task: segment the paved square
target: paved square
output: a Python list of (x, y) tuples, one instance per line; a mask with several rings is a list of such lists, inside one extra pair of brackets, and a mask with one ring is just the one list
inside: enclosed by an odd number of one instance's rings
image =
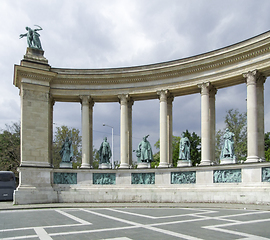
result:
[(270, 211), (240, 210), (213, 209), (193, 208), (58, 208), (56, 209), (24, 210), (10, 210), (0, 211), (0, 239), (71, 239), (90, 239), (97, 240), (101, 239), (112, 240), (139, 240), (178, 239), (197, 240), (201, 239), (210, 240), (226, 240), (230, 239), (247, 240), (257, 240), (270, 239)]

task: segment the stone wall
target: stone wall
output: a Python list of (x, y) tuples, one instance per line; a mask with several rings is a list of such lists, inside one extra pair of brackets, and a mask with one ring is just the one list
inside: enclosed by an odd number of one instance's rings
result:
[(58, 169), (20, 168), (20, 173), (23, 173), (24, 179), (21, 179), (19, 188), (15, 192), (14, 203), (19, 204), (61, 202), (172, 202), (214, 202), (270, 204), (270, 163), (255, 163), (253, 164), (243, 164), (216, 166), (193, 167), (181, 168), (151, 169), (129, 169), (107, 170), (67, 169)]

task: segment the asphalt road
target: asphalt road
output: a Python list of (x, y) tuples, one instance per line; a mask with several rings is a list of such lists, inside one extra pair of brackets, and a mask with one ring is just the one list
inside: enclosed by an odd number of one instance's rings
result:
[(207, 206), (207, 208), (190, 207), (150, 207), (95, 207), (89, 208), (82, 205), (77, 207), (65, 208), (47, 208), (31, 209), (29, 206), (24, 209), (4, 209), (4, 206), (0, 211), (0, 239), (73, 239), (80, 239), (135, 240), (181, 239), (194, 240), (203, 239), (212, 240), (229, 240), (227, 239), (255, 240), (270, 239), (270, 211), (265, 210), (237, 209), (213, 208)]

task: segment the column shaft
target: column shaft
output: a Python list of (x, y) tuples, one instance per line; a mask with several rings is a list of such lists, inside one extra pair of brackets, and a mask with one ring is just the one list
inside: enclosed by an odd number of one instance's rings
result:
[(167, 140), (168, 142), (167, 136), (168, 138), (167, 131), (167, 91), (166, 91), (163, 90), (158, 93), (160, 96), (160, 162), (159, 167), (161, 168), (168, 167), (169, 165), (168, 159), (168, 155)]
[(246, 79), (247, 89), (247, 148), (248, 154), (246, 162), (256, 162), (259, 160), (258, 153), (258, 134), (257, 103), (257, 96), (256, 83), (258, 75), (258, 71), (256, 69), (255, 71), (249, 72), (243, 75)]
[(90, 168), (90, 147), (92, 147), (90, 144), (90, 118), (89, 103), (90, 97), (88, 96), (81, 96), (82, 104), (82, 163), (81, 168)]
[(173, 109), (172, 108), (173, 96), (169, 96), (167, 100), (167, 136), (168, 142), (167, 146), (168, 152), (168, 157), (167, 155), (169, 166), (173, 166), (173, 161), (172, 157), (173, 155), (173, 151), (172, 146), (173, 140), (172, 117), (172, 113)]
[(264, 83), (266, 78), (264, 76), (260, 76), (258, 80), (257, 79), (257, 84), (256, 88), (257, 92), (257, 103), (258, 109), (257, 107), (258, 127), (258, 156), (260, 159), (260, 161), (265, 161), (265, 157), (264, 134)]
[(210, 165), (211, 153), (210, 147), (211, 145), (210, 136), (211, 138), (210, 131), (210, 122), (209, 111), (210, 107), (209, 96), (209, 89), (210, 83), (203, 83), (198, 86), (201, 88), (201, 161), (200, 165)]
[(129, 165), (132, 165), (132, 106), (134, 102), (132, 99), (129, 99), (128, 102), (128, 161)]
[(129, 168), (128, 153), (128, 96), (126, 95), (119, 95), (120, 103), (120, 110), (121, 112), (120, 121), (121, 126), (120, 127), (120, 167), (118, 168)]
[(210, 129), (210, 156), (211, 156), (210, 160), (211, 162), (215, 162), (215, 138), (216, 124), (215, 107), (215, 97), (217, 90), (213, 86), (210, 88), (209, 95), (209, 111)]

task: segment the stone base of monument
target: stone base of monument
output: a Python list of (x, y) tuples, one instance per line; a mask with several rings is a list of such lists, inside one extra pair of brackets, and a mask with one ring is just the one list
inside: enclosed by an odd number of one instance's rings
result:
[(61, 162), (59, 167), (62, 168), (72, 168), (72, 162)]
[(137, 168), (139, 169), (146, 168), (151, 168), (151, 165), (149, 161), (149, 163), (145, 162), (141, 162), (137, 164)]
[(24, 58), (21, 62), (21, 65), (24, 66), (31, 66), (31, 67), (35, 66), (38, 68), (42, 68), (49, 69), (50, 67), (48, 64), (48, 60), (43, 56), (45, 51), (37, 49), (28, 47), (26, 51), (26, 55), (25, 53)]
[(192, 165), (192, 161), (190, 160), (179, 160), (177, 163), (177, 167), (191, 167)]
[(58, 203), (95, 202), (118, 203), (127, 202), (131, 203), (136, 202), (142, 203), (144, 202), (163, 203), (195, 202), (238, 203), (263, 204), (269, 204), (270, 188), (270, 162), (262, 162), (260, 163), (248, 163), (243, 164), (189, 167), (178, 168), (124, 169), (119, 170), (105, 169), (58, 169), (39, 167), (18, 167), (20, 183), (14, 194), (14, 204)]
[(103, 164), (99, 164), (99, 169), (111, 169), (112, 167), (111, 163), (101, 163)]
[(223, 158), (225, 159), (220, 159), (220, 163), (221, 165), (226, 164), (236, 164), (237, 163), (235, 158)]

